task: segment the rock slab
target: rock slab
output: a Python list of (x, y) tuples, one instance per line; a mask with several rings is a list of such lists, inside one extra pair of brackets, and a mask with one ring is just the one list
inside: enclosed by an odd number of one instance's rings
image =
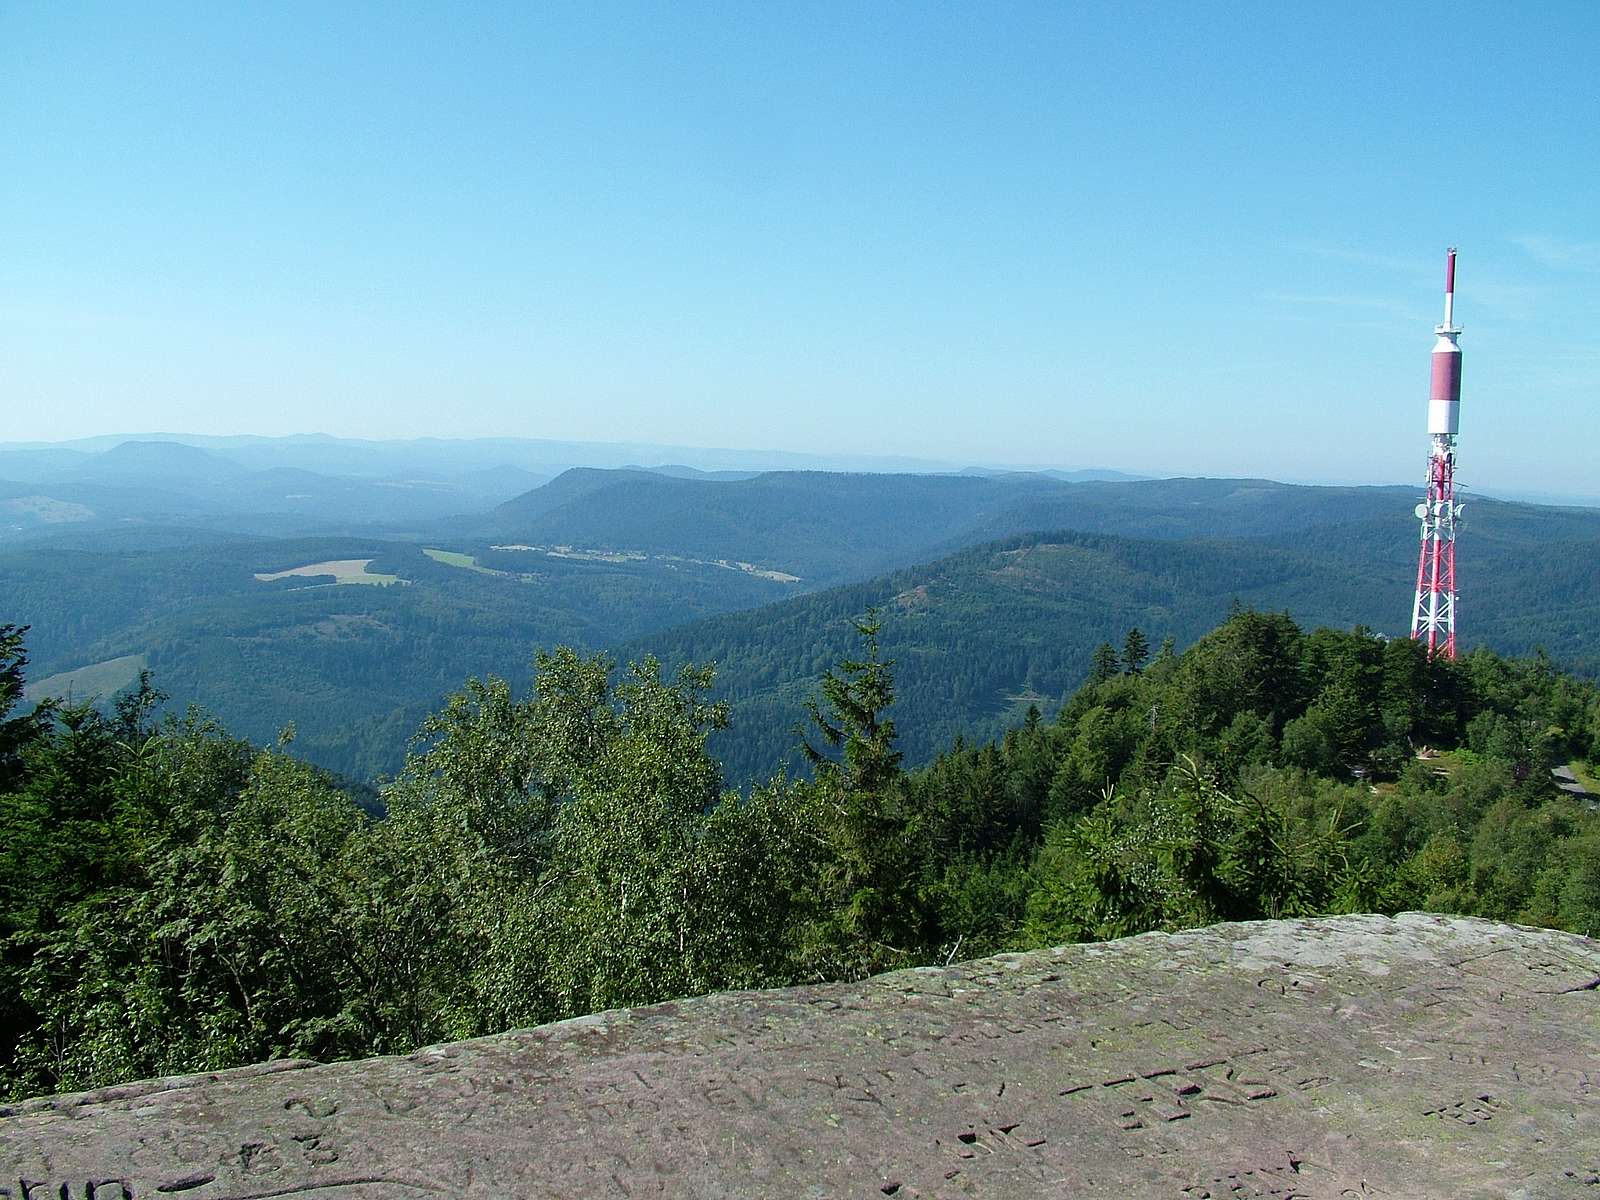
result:
[(728, 994), (606, 1014), (390, 1058), (324, 1065), (288, 1062), (37, 1100), (0, 1110), (0, 1198), (7, 1200), (198, 1200), (619, 1197), (745, 1198), (1126, 1197), (1585, 1197), (1600, 1200), (1600, 944), (1577, 936), (1464, 919), (1407, 914), (1227, 925), (888, 974), (862, 983)]

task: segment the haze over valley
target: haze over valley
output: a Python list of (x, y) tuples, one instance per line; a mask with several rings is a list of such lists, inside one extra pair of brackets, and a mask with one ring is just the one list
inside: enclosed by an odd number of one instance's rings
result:
[[(872, 606), (883, 610), (884, 645), (897, 664), (908, 761), (923, 763), (954, 740), (996, 737), (1034, 705), (1049, 715), (1087, 675), (1091, 650), (1133, 628), (1182, 648), (1239, 604), (1294, 613), (1297, 619), (1404, 634), (1413, 536), (1409, 489), (1290, 486), (1261, 480), (1138, 479), (1113, 471), (914, 471), (915, 462), (870, 462), (893, 471), (759, 470), (731, 452), (688, 452), (707, 467), (654, 465), (666, 448), (504, 441), (367, 443), (328, 438), (187, 440), (0, 449), (0, 493), (15, 493), (0, 547), (0, 580), (12, 619), (31, 626), (32, 696), (112, 699), (148, 669), (174, 712), (196, 703), (242, 734), (265, 744), (292, 724), (295, 754), (360, 781), (397, 772), (408, 735), (466, 676), (496, 674), (525, 687), (533, 651), (560, 645), (717, 666), (716, 695), (735, 701), (735, 723), (714, 742), (736, 782), (801, 768), (794, 732), (819, 673), (849, 650), (853, 619)], [(1580, 579), (1600, 544), (1600, 511), (1476, 500), (1460, 569), (1474, 583), (1473, 636), (1507, 654), (1544, 647), (1559, 663), (1592, 674), (1600, 663), (1583, 631), (1598, 602)]]

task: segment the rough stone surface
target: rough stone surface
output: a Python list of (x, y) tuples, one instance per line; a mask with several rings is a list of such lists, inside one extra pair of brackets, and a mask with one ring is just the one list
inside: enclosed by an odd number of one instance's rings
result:
[(27, 1102), (0, 1112), (0, 1198), (247, 1200), (292, 1196), (360, 1200), (382, 1197), (1026, 1197), (1600, 1197), (1600, 944), (1568, 935), (1470, 920), (1411, 915), (1230, 925), (897, 973), (856, 984), (722, 995), (597, 1016), (392, 1058), (326, 1065), (289, 1062)]

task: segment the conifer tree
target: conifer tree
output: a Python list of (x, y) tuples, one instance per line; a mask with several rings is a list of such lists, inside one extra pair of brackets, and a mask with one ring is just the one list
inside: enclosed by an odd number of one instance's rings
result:
[(1149, 656), (1149, 646), (1147, 638), (1136, 626), (1129, 630), (1125, 640), (1122, 658), (1125, 674), (1138, 674)]
[(1151, 666), (1161, 666), (1169, 663), (1176, 659), (1175, 638), (1170, 633), (1163, 638)]
[(879, 611), (871, 608), (854, 626), (864, 641), (864, 657), (844, 660), (821, 680), (821, 700), (809, 699), (807, 708), (821, 744), (802, 737), (801, 750), (814, 769), (829, 858), (819, 881), (822, 912), (800, 952), (820, 975), (864, 975), (901, 962), (916, 940), (919, 928), (909, 827), (901, 796), (900, 752), (895, 746), (895, 725), (885, 713), (894, 700), (893, 663), (882, 658), (878, 639), (881, 628)]
[(1092, 657), (1089, 678), (1089, 684), (1103, 683), (1119, 673), (1119, 662), (1116, 650), (1109, 642), (1102, 642), (1095, 650)]
[(862, 619), (852, 622), (864, 641), (865, 658), (845, 660), (825, 674), (821, 682), (822, 704), (814, 697), (806, 702), (807, 712), (821, 739), (822, 746), (814, 746), (808, 737), (802, 739), (802, 753), (815, 769), (819, 780), (835, 781), (845, 791), (878, 792), (898, 777), (901, 754), (895, 747), (895, 724), (885, 713), (894, 700), (893, 661), (882, 660), (878, 638), (882, 627), (879, 609), (870, 608)]

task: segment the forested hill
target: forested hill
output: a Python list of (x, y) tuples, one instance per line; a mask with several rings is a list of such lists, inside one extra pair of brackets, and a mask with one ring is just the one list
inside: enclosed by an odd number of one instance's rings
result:
[(616, 650), (625, 659), (656, 652), (669, 667), (690, 661), (716, 664), (717, 695), (733, 702), (734, 723), (712, 743), (733, 780), (760, 780), (796, 757), (796, 734), (820, 672), (848, 655), (856, 640), (853, 621), (870, 607), (881, 609), (883, 653), (896, 664), (897, 700), (893, 710), (908, 763), (923, 763), (958, 737), (987, 740), (1020, 720), (1030, 703), (1049, 710), (1084, 679), (1097, 644), (1122, 641), (1130, 627), (1139, 627), (1155, 646), (1168, 635), (1185, 646), (1239, 603), (1292, 611), (1303, 621), (1392, 627), (1403, 604), (1409, 569), (1400, 558), (1376, 580), (1306, 553), (1238, 541), (1143, 541), (1063, 530), (1004, 539), (875, 579), (699, 622), (632, 642)]
[[(737, 559), (801, 576), (811, 586), (857, 579), (1010, 534), (1060, 528), (1151, 538), (1270, 536), (1328, 523), (1388, 517), (1403, 528), (1414, 500), (1409, 489), (1308, 487), (1258, 480), (1187, 479), (1065, 482), (1043, 475), (1021, 474), (995, 477), (774, 472), (743, 480), (678, 479), (640, 471), (574, 470), (503, 505), (482, 522), (460, 521), (457, 531), (510, 540)], [(1589, 528), (1600, 533), (1600, 513), (1595, 513)]]
[[(1138, 627), (1154, 646), (1170, 635), (1181, 648), (1239, 604), (1289, 612), (1299, 621), (1403, 636), (1407, 631), (1414, 577), (1415, 534), (1405, 517), (1388, 516), (1249, 540), (1142, 541), (1081, 532), (1031, 533), (963, 551), (942, 560), (747, 612), (719, 616), (632, 642), (619, 650), (624, 657), (656, 652), (668, 663), (715, 662), (720, 694), (734, 701), (736, 718), (716, 746), (734, 779), (761, 779), (795, 756), (795, 728), (819, 671), (846, 653), (854, 637), (852, 620), (870, 607), (882, 608), (884, 654), (896, 662), (900, 693), (895, 711), (908, 761), (923, 762), (960, 735), (988, 739), (1017, 721), (1030, 702), (1048, 708), (1085, 678), (1093, 648)], [(1472, 536), (1461, 541), (1459, 570), (1470, 585), (1463, 618), (1464, 649), (1478, 644), (1516, 654), (1543, 647), (1558, 663), (1591, 675), (1600, 670), (1600, 655), (1589, 632), (1600, 617), (1600, 601), (1588, 575), (1600, 555), (1600, 513), (1488, 501), (1474, 506)]]
[[(442, 561), (414, 544), (346, 538), (243, 539), (176, 529), (72, 534), (47, 545), (0, 548), (0, 619), (28, 625), (35, 686), (109, 699), (147, 666), (177, 711), (197, 702), (240, 735), (265, 744), (291, 723), (299, 729), (295, 751), (320, 765), (363, 779), (399, 769), (409, 732), (463, 677), (490, 673), (520, 679), (535, 649), (560, 643), (597, 647), (715, 612), (761, 604), (788, 591), (785, 585), (745, 573), (689, 563), (593, 562), (544, 556), (510, 574), (477, 567), (467, 555)], [(346, 580), (393, 581), (384, 586), (336, 585), (334, 571), (355, 564)], [(311, 575), (269, 576), (321, 563)]]
[[(1600, 677), (1600, 641), (1593, 633), (1600, 625), (1600, 588), (1596, 584), (1596, 564), (1600, 562), (1600, 510), (1484, 501), (1468, 505), (1466, 528), (1457, 545), (1459, 583), (1458, 621), (1466, 647), (1482, 644), (1507, 654), (1528, 654), (1542, 647), (1567, 669), (1589, 677)], [(1368, 580), (1372, 588), (1386, 587), (1398, 559), (1408, 569), (1397, 609), (1391, 590), (1386, 613), (1373, 622), (1376, 628), (1403, 633), (1414, 583), (1416, 532), (1407, 521), (1399, 531), (1392, 519), (1384, 518), (1328, 525), (1262, 539), (1260, 544), (1316, 555), (1331, 569)]]
[[(653, 471), (571, 471), (500, 513), (502, 533), (429, 539), (243, 537), (171, 527), (68, 531), (0, 548), (0, 620), (28, 624), (37, 684), (111, 696), (148, 666), (176, 709), (199, 701), (241, 735), (265, 741), (293, 722), (297, 754), (359, 778), (398, 770), (405, 732), (465, 674), (523, 679), (531, 652), (556, 643), (720, 661), (722, 688), (751, 701), (724, 748), (739, 780), (774, 771), (792, 745), (788, 730), (820, 665), (843, 652), (850, 620), (872, 602), (890, 606), (886, 638), (905, 663), (903, 698), (911, 761), (922, 761), (957, 734), (985, 735), (1036, 699), (1047, 709), (1084, 677), (1090, 649), (1138, 624), (1156, 644), (1169, 632), (1182, 644), (1224, 616), (1234, 598), (1306, 620), (1405, 631), (1417, 543), (1409, 490), (1308, 488), (1241, 479), (1063, 483), (1046, 477), (880, 476), (787, 471), (748, 479), (679, 478)], [(1521, 654), (1541, 644), (1564, 665), (1600, 673), (1592, 631), (1600, 614), (1587, 567), (1600, 558), (1600, 511), (1471, 501), (1460, 552), (1465, 640)], [(674, 628), (823, 589), (830, 582), (845, 589), (731, 622)], [(1074, 544), (1074, 553), (1041, 549), (994, 566), (996, 538)], [(282, 571), (365, 562), (365, 572), (262, 579)], [(1035, 537), (1041, 527), (1073, 530), (1072, 535)]]
[(1029, 497), (1072, 486), (1045, 478), (997, 479), (934, 475), (881, 475), (816, 472), (774, 472), (741, 481), (686, 479), (638, 471), (574, 470), (497, 508), (482, 528), (484, 533), (524, 541), (741, 560), (796, 575), (812, 586), (868, 576), (927, 557), (949, 542), (983, 540), (970, 532), (975, 525), (997, 518), (1007, 507)]

